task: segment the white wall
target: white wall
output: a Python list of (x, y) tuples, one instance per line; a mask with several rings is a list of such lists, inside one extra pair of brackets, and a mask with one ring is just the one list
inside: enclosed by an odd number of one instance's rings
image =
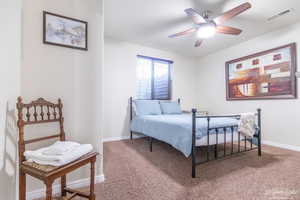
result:
[(198, 74), (198, 105), (201, 109), (210, 111), (212, 113), (238, 113), (242, 112), (255, 111), (256, 108), (262, 108), (262, 124), (263, 128), (262, 133), (263, 140), (284, 144), (300, 146), (300, 136), (299, 132), (300, 128), (300, 124), (298, 120), (300, 119), (300, 99), (290, 100), (262, 100), (240, 101), (226, 101), (225, 67), (225, 62), (234, 59), (252, 54), (261, 51), (266, 50), (297, 41), (298, 61), (300, 61), (299, 56), (300, 48), (300, 23), (298, 23), (264, 35), (229, 48), (217, 52), (199, 59), (197, 64)]
[[(23, 8), (23, 57), (21, 82), (22, 88), (22, 95), (26, 101), (41, 97), (54, 101), (61, 97), (64, 105), (65, 129), (67, 139), (78, 141), (82, 143), (91, 143), (98, 152), (102, 153), (102, 138), (100, 129), (101, 125), (102, 87), (102, 79), (103, 27), (103, 15), (102, 0), (25, 0)], [(89, 51), (84, 51), (42, 44), (42, 22), (43, 18), (42, 14), (43, 10), (82, 20), (89, 22)], [(69, 177), (67, 181), (72, 181), (84, 178), (89, 177), (89, 166), (84, 169), (78, 171)], [(52, 126), (43, 131), (38, 127), (28, 129), (29, 133), (34, 136), (41, 136), (41, 134), (47, 134), (50, 129), (54, 128)], [(40, 182), (30, 178), (28, 181), (28, 191), (34, 190), (43, 186)], [(97, 174), (102, 174), (102, 157), (98, 157)]]
[(17, 167), (16, 169), (17, 155), (17, 137), (16, 130), (15, 107), (16, 99), (20, 92), (20, 77), (21, 45), (21, 0), (1, 0), (0, 15), (0, 22), (1, 26), (0, 37), (0, 45), (1, 43), (0, 52), (0, 189), (1, 199), (7, 199), (11, 200), (16, 199), (17, 195), (16, 187)]
[(136, 65), (137, 61), (136, 57), (138, 54), (143, 55), (167, 59), (174, 61), (172, 78), (173, 80), (173, 99), (181, 98), (183, 107), (185, 109), (191, 109), (196, 103), (196, 75), (195, 60), (194, 58), (181, 56), (177, 54), (156, 49), (146, 47), (105, 37), (104, 56), (104, 105), (105, 103), (104, 112), (104, 139), (116, 138), (121, 137), (125, 137), (129, 135), (129, 113), (128, 100), (130, 96), (135, 96), (136, 88)]

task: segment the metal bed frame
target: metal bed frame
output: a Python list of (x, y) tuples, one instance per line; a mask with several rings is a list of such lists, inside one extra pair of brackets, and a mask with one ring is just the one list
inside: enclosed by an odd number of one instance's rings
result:
[[(192, 149), (191, 153), (192, 159), (192, 177), (195, 178), (196, 176), (196, 166), (210, 161), (219, 159), (233, 155), (257, 149), (258, 151), (258, 156), (261, 156), (261, 109), (259, 108), (256, 113), (257, 119), (257, 124), (258, 128), (254, 136), (250, 139), (245, 136), (241, 136), (241, 132), (238, 132), (237, 151), (234, 151), (234, 145), (236, 145), (234, 141), (234, 130), (236, 130), (238, 126), (236, 125), (230, 126), (214, 127), (210, 127), (210, 120), (214, 118), (231, 118), (240, 119), (241, 115), (237, 114), (238, 115), (211, 115), (205, 116), (201, 115), (197, 115), (197, 109), (192, 109)], [(196, 145), (196, 118), (207, 118), (207, 135), (206, 156), (206, 160), (202, 161), (196, 159), (197, 146)], [(215, 131), (216, 139), (216, 144), (214, 144), (214, 157), (212, 160), (210, 157), (210, 148), (213, 144), (210, 144), (210, 131)], [(218, 142), (219, 134), (224, 135), (224, 139), (223, 148), (223, 155), (219, 156), (218, 147), (219, 143)], [(230, 153), (226, 153), (227, 137), (227, 129), (231, 129), (231, 144)], [(134, 98), (130, 97), (130, 122), (133, 118), (133, 99)], [(152, 148), (153, 138), (149, 136), (150, 150), (152, 153)], [(257, 145), (253, 146), (253, 137), (257, 138)], [(130, 138), (132, 141), (134, 132), (130, 131)], [(247, 142), (251, 143), (250, 144), (250, 148), (247, 148)], [(241, 148), (241, 143), (244, 142), (244, 148)], [(220, 130), (223, 130), (224, 133), (219, 133)], [(178, 103), (180, 104), (180, 99), (178, 99)], [(140, 134), (145, 134), (141, 133), (137, 133)]]

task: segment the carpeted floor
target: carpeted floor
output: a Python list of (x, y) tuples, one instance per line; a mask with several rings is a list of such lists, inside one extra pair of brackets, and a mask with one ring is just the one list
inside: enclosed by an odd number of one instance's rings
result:
[(139, 139), (131, 141), (129, 140), (104, 143), (104, 166), (105, 182), (96, 185), (97, 200), (197, 200), (287, 200), (300, 200), (300, 153), (267, 146), (263, 146), (263, 156), (259, 158), (256, 150), (244, 153), (240, 155), (221, 160), (214, 161), (201, 165), (197, 167), (197, 178), (191, 179), (191, 160), (173, 148), (164, 143), (156, 141), (153, 144), (153, 153), (149, 152), (149, 148), (147, 139)]

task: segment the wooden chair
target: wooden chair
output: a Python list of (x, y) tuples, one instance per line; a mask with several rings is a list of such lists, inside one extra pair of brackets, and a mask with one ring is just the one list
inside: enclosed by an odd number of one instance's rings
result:
[[(95, 167), (96, 157), (98, 153), (92, 152), (85, 155), (75, 161), (60, 167), (57, 167), (45, 165), (41, 165), (26, 161), (24, 155), (25, 149), (25, 145), (49, 139), (57, 138), (61, 141), (65, 141), (65, 135), (63, 123), (64, 121), (62, 110), (63, 105), (60, 99), (59, 99), (57, 104), (52, 103), (41, 98), (28, 104), (24, 104), (20, 96), (17, 103), (18, 117), (19, 139), (18, 143), (19, 151), (19, 200), (26, 200), (26, 174), (30, 175), (44, 182), (46, 186), (46, 200), (52, 200), (52, 185), (55, 179), (61, 178), (61, 191), (62, 199), (71, 199), (77, 196), (83, 197), (91, 200), (95, 199), (94, 187)], [(66, 174), (71, 172), (89, 163), (91, 167), (90, 169), (91, 173), (90, 182), (90, 190), (89, 194), (77, 191), (66, 187)], [(24, 140), (24, 127), (28, 125), (47, 123), (52, 123), (54, 122), (58, 122), (60, 127), (60, 133), (50, 136), (42, 137), (28, 140)], [(67, 193), (70, 193), (69, 197), (67, 197)], [(24, 112), (25, 117), (22, 116)]]

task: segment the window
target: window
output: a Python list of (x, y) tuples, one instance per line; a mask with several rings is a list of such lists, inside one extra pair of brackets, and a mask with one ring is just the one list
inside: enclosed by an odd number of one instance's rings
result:
[(171, 99), (171, 84), (170, 69), (173, 62), (168, 60), (161, 59), (138, 55), (137, 58), (138, 59), (137, 66), (137, 99), (147, 99), (164, 100)]

